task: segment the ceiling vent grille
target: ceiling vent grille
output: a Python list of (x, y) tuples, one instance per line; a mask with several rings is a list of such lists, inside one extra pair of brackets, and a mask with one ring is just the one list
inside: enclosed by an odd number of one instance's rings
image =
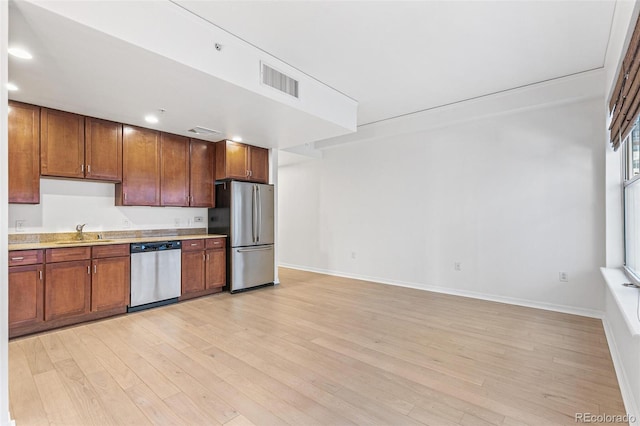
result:
[(296, 80), (286, 75), (263, 63), (262, 64), (262, 71), (261, 73), (262, 83), (273, 88), (296, 98), (299, 98), (299, 82)]
[(219, 131), (207, 128), (201, 126), (197, 126), (193, 128), (188, 130), (188, 132), (189, 132), (201, 135), (207, 135), (222, 134)]

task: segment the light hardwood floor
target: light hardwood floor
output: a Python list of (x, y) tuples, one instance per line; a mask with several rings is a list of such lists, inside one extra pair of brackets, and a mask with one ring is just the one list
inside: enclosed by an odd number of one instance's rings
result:
[(281, 285), (236, 295), (223, 294), (10, 341), (10, 409), (18, 425), (262, 425), (364, 424), (387, 425), (575, 425), (574, 413), (624, 414), (624, 407), (600, 320), (291, 270), (280, 269)]

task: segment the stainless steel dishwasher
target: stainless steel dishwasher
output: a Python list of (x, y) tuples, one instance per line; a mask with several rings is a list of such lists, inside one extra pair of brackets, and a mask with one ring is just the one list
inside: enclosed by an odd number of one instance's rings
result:
[(161, 242), (135, 243), (130, 245), (131, 259), (131, 286), (130, 301), (127, 311), (132, 312), (177, 302), (181, 292), (181, 241), (162, 241)]

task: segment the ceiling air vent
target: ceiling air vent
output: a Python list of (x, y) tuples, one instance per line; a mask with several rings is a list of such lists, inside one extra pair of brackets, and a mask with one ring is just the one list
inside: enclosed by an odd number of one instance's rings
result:
[(296, 80), (286, 75), (263, 63), (262, 64), (261, 71), (262, 83), (273, 88), (296, 98), (299, 98), (299, 82)]
[(219, 131), (207, 128), (201, 126), (197, 126), (193, 128), (188, 130), (188, 132), (189, 132), (201, 135), (207, 135), (222, 134)]

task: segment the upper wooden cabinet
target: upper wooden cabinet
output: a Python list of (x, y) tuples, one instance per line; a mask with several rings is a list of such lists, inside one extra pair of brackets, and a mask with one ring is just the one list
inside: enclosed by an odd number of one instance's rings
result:
[(85, 178), (99, 180), (119, 182), (122, 178), (122, 124), (104, 120), (89, 117), (85, 117)]
[(16, 102), (9, 101), (8, 126), (8, 179), (9, 203), (39, 204), (40, 200), (40, 107)]
[(189, 156), (190, 143), (189, 138), (165, 133), (161, 133), (160, 139), (161, 147), (161, 201), (160, 205), (165, 206), (189, 206)]
[(148, 129), (131, 126), (125, 126), (123, 130), (123, 174), (122, 183), (116, 184), (116, 205), (131, 206), (160, 206), (160, 147), (160, 132)]
[(122, 176), (122, 124), (93, 118), (70, 113), (43, 108), (41, 115), (41, 174), (45, 176), (92, 179), (119, 182)]
[(268, 150), (266, 149), (227, 140), (216, 142), (216, 147), (215, 160), (216, 180), (233, 179), (242, 180), (260, 183), (268, 183), (269, 177)]
[(84, 116), (66, 112), (42, 108), (40, 117), (41, 123), (41, 175), (75, 178), (84, 178)]
[(192, 139), (190, 140), (190, 170), (189, 189), (190, 195), (189, 202), (189, 206), (196, 207), (215, 207), (215, 184), (214, 169), (215, 147), (213, 143)]

